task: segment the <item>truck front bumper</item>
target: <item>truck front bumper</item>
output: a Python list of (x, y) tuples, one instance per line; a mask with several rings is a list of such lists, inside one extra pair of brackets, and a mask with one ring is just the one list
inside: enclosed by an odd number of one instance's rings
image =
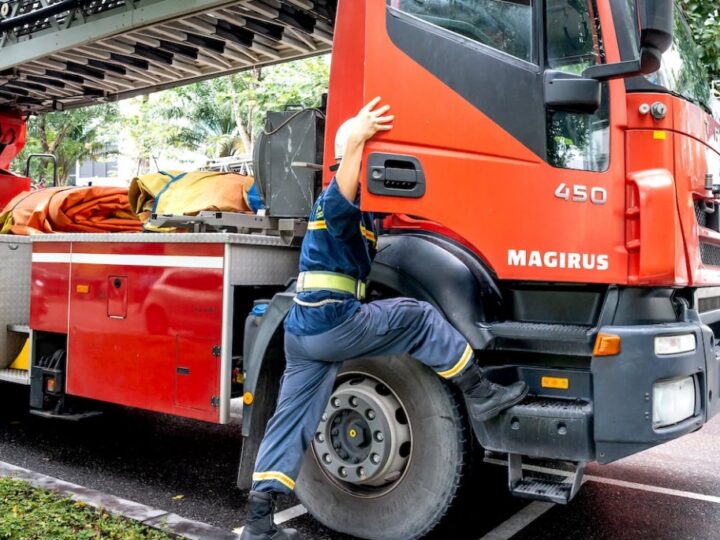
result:
[[(480, 443), (488, 450), (544, 458), (582, 462), (593, 461), (608, 463), (695, 431), (720, 410), (720, 378), (712, 330), (700, 322), (689, 321), (643, 326), (611, 326), (600, 328), (598, 332), (621, 337), (621, 351), (613, 356), (592, 356), (590, 370), (549, 370), (516, 368), (518, 378), (527, 380), (536, 396), (506, 411), (494, 419), (481, 425), (476, 431)], [(570, 382), (567, 394), (563, 397), (556, 392), (545, 395), (538, 381), (544, 375), (568, 378)], [(669, 336), (686, 336), (681, 340), (686, 350), (691, 340), (687, 336), (694, 336), (694, 348), (685, 352), (661, 354), (668, 351), (656, 346), (656, 339)]]
[[(621, 340), (621, 353), (613, 356), (593, 356), (591, 364), (594, 438), (597, 462), (607, 463), (638, 452), (697, 430), (720, 409), (720, 381), (713, 332), (699, 322), (677, 322), (657, 325), (606, 327), (601, 329), (602, 333), (619, 336)], [(662, 343), (667, 337), (694, 336), (694, 348), (685, 352), (662, 354)], [(682, 337), (686, 350), (691, 340)]]

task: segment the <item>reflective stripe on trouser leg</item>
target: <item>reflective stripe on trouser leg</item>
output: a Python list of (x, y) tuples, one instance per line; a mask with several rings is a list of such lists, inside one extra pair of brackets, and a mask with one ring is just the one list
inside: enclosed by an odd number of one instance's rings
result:
[(287, 367), (284, 374), (276, 411), (268, 425), (256, 460), (252, 489), (257, 491), (289, 492), (294, 489), (305, 452), (312, 439), (323, 411), (331, 395), (334, 381), (341, 365), (303, 359), (292, 355), (286, 346)]
[(437, 373), (442, 377), (447, 379), (451, 379), (457, 376), (463, 372), (471, 363), (473, 356), (473, 350), (470, 344), (467, 344), (466, 348), (458, 362), (449, 370), (440, 372)]

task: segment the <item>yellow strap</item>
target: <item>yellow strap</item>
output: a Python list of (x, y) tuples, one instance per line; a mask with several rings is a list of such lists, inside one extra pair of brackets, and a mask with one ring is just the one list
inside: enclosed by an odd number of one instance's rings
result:
[(437, 374), (444, 378), (449, 379), (463, 371), (463, 370), (467, 365), (472, 357), (473, 351), (472, 347), (468, 344), (460, 360), (456, 363), (454, 367), (449, 370), (442, 372), (440, 372)]
[(291, 490), (294, 490), (295, 486), (295, 481), (283, 473), (272, 471), (267, 472), (257, 472), (253, 474), (252, 480), (256, 482), (274, 480), (284, 485)]

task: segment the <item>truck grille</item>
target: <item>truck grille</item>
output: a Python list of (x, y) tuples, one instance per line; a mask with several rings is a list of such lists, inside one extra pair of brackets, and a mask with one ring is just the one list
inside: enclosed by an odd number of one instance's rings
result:
[(709, 214), (703, 210), (703, 201), (695, 201), (694, 205), (695, 209), (695, 213), (698, 225), (702, 226), (707, 228)]
[(702, 313), (711, 311), (720, 310), (720, 296), (714, 296), (716, 297), (699, 298), (698, 303), (698, 310)]
[(720, 266), (720, 246), (715, 245), (708, 242), (700, 241), (701, 260), (703, 265)]

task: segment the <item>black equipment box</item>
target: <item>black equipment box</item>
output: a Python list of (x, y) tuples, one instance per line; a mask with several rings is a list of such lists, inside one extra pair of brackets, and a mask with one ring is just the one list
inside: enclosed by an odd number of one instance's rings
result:
[(259, 135), (256, 141), (254, 155), (254, 168), (256, 185), (270, 217), (304, 218), (308, 217), (321, 186), (321, 165), (323, 161), (324, 128), (325, 122), (323, 113), (315, 108), (300, 111), (268, 112), (265, 128)]

